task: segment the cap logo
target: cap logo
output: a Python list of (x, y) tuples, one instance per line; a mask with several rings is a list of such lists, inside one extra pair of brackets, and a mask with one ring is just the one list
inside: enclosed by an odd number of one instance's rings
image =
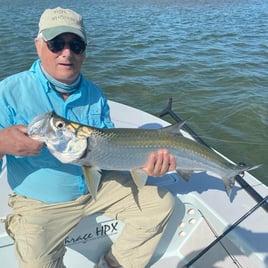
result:
[(55, 16), (52, 17), (51, 20), (66, 20), (66, 19), (71, 21), (75, 23), (76, 23), (77, 20), (75, 18), (68, 16), (68, 13), (64, 11), (59, 10), (55, 10), (55, 12), (54, 10)]

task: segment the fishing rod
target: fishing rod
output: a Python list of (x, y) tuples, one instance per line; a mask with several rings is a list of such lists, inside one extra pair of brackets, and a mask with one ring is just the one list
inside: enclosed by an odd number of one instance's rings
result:
[(260, 207), (265, 203), (267, 203), (268, 198), (268, 194), (262, 201), (258, 203), (247, 212), (228, 228), (219, 236), (212, 242), (203, 250), (196, 256), (186, 264), (182, 267), (185, 268), (187, 268), (191, 266), (193, 264), (205, 254), (211, 248), (223, 238), (231, 231), (249, 216)]
[[(264, 198), (250, 185), (239, 175), (238, 174), (235, 178), (235, 179), (242, 188), (258, 203), (262, 202), (261, 208), (262, 207), (267, 213), (268, 211), (268, 202), (263, 202)], [(172, 98), (169, 98), (167, 105), (162, 111), (159, 116), (162, 117), (169, 115), (178, 123), (180, 123), (184, 122), (172, 109)], [(187, 123), (184, 123), (182, 127), (182, 128), (190, 134), (196, 141), (210, 149), (212, 149), (194, 130), (187, 125)]]

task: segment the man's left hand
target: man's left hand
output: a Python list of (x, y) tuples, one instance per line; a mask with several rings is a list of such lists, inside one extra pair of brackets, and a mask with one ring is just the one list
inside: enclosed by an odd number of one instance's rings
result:
[(151, 153), (148, 160), (144, 166), (143, 169), (148, 176), (159, 177), (163, 176), (166, 172), (172, 171), (176, 169), (176, 164), (174, 156), (169, 154), (167, 150), (163, 149), (162, 149), (155, 152)]

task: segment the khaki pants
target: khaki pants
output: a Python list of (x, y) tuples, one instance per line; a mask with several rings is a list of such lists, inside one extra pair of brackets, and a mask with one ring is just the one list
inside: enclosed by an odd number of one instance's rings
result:
[(118, 172), (111, 171), (104, 173), (101, 186), (96, 201), (92, 201), (90, 194), (82, 196), (75, 201), (52, 204), (48, 204), (17, 195), (10, 196), (9, 204), (13, 209), (13, 214), (9, 215), (6, 222), (6, 228), (8, 233), (15, 241), (16, 252), (20, 263), (20, 268), (64, 268), (63, 257), (66, 250), (64, 244), (64, 240), (84, 216), (98, 212), (102, 212), (109, 217), (123, 221), (126, 224), (120, 236), (113, 245), (110, 252), (124, 268), (144, 268), (149, 261), (161, 237), (173, 210), (174, 202), (173, 196), (165, 190), (152, 186), (146, 186), (138, 190), (132, 179), (128, 173)]

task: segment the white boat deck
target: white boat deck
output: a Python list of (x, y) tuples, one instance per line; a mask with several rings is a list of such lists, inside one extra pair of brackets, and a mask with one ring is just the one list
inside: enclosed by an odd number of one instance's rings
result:
[[(221, 180), (202, 173), (196, 174), (186, 183), (173, 172), (164, 179), (151, 180), (148, 182), (166, 187), (178, 197), (176, 209), (165, 234), (152, 260), (150, 267), (154, 268), (171, 267), (182, 267), (220, 235), (237, 220), (256, 205), (256, 201), (243, 189), (236, 183), (230, 201), (226, 194)], [(199, 268), (219, 267), (226, 268), (238, 267), (251, 268), (268, 268), (268, 220), (267, 213), (263, 208), (259, 208), (243, 221), (224, 238), (191, 266)], [(68, 248), (65, 258), (65, 262), (68, 268), (75, 267), (94, 267), (94, 262), (109, 248), (111, 244), (118, 237), (124, 223), (112, 220), (102, 215), (94, 215), (84, 219), (80, 224), (65, 241)], [(143, 127), (156, 128), (167, 125), (165, 121), (143, 112), (118, 103), (110, 102), (111, 112), (112, 117), (118, 127)], [(13, 242), (5, 233), (4, 225), (0, 223), (0, 252), (1, 268), (18, 268), (17, 262), (14, 255)], [(1, 174), (0, 201), (0, 218), (4, 218), (9, 211), (7, 204), (8, 195), (10, 191), (6, 179), (6, 170)], [(261, 196), (266, 197), (268, 193), (268, 188), (246, 172), (245, 179)]]

